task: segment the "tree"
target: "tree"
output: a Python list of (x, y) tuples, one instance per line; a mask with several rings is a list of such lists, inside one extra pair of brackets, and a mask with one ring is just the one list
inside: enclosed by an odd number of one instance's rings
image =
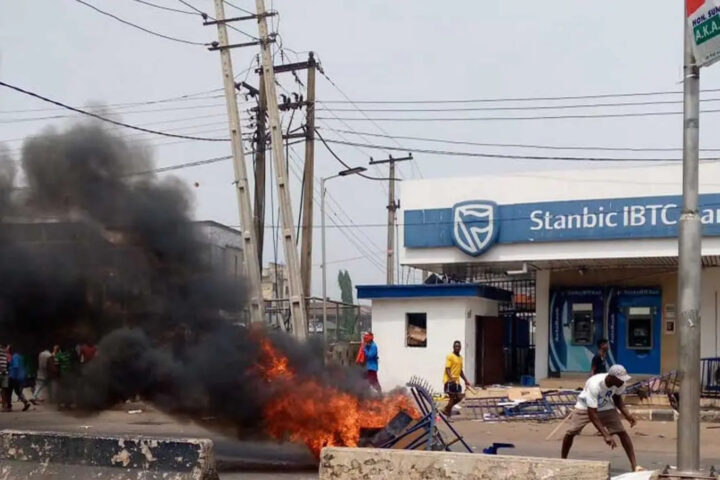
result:
[[(354, 302), (353, 287), (351, 278), (347, 270), (340, 270), (338, 273), (338, 282), (341, 293), (341, 300), (344, 304), (353, 305)], [(342, 332), (346, 335), (353, 335), (355, 328), (356, 311), (355, 313), (355, 307), (343, 306), (341, 315), (338, 319), (338, 327), (341, 327)]]

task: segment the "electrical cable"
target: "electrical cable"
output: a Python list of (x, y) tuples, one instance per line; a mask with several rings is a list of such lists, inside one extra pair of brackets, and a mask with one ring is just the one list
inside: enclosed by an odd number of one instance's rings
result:
[[(336, 160), (340, 163), (347, 169), (358, 168), (351, 166), (344, 161), (333, 151), (317, 129), (315, 131), (318, 137), (326, 148)], [(389, 180), (401, 181), (401, 179), (393, 179), (389, 177), (386, 178), (369, 176), (363, 173), (358, 173), (357, 175), (363, 178), (376, 181), (391, 181)], [(335, 142), (338, 143), (346, 144), (349, 142)]]
[[(522, 121), (545, 120), (582, 119), (613, 118), (638, 117), (669, 116), (678, 116), (684, 113), (681, 111), (667, 111), (663, 112), (632, 112), (616, 113), (580, 114), (537, 116), (525, 117), (520, 116), (506, 117), (430, 117), (426, 118), (420, 117), (367, 117), (363, 118), (351, 117), (334, 117), (339, 120), (350, 121), (370, 121), (374, 123), (379, 121), (394, 122), (436, 122), (443, 121), (450, 122), (473, 121)], [(700, 113), (720, 113), (720, 109), (707, 109), (705, 110), (700, 110)], [(319, 120), (332, 120), (332, 118), (326, 117), (318, 117)]]
[(224, 1), (222, 2), (229, 6), (243, 12), (248, 14), (249, 15), (255, 15), (255, 13), (240, 7), (239, 7), (232, 3), (226, 0), (222, 0)]
[[(682, 158), (623, 158), (601, 157), (557, 156), (525, 155), (484, 153), (474, 152), (462, 152), (442, 150), (422, 149), (413, 148), (411, 151), (436, 155), (461, 156), (487, 158), (526, 160), (559, 161), (577, 161), (600, 162), (677, 162), (682, 161)], [(391, 149), (391, 150), (407, 152), (407, 149), (383, 145), (373, 145), (355, 142), (348, 142), (339, 140), (329, 139), (326, 142), (335, 144), (348, 145), (360, 145), (369, 148), (375, 148), (379, 150)], [(718, 160), (718, 158), (714, 157), (712, 158), (701, 158), (702, 161)]]
[[(361, 111), (357, 104), (352, 101), (349, 97), (327, 74), (322, 68), (317, 69), (321, 74), (350, 104), (378, 129), (381, 133), (388, 134), (388, 132), (381, 127), (378, 123), (366, 114), (365, 112)], [(411, 163), (415, 166), (418, 173), (421, 178), (423, 177), (422, 172), (419, 167), (416, 163), (416, 160)], [(402, 168), (398, 165), (398, 172), (403, 176)], [(395, 142), (398, 146), (402, 146), (399, 143)], [(336, 115), (335, 117), (339, 119)], [(319, 62), (319, 55), (318, 60)]]
[(115, 15), (100, 9), (93, 5), (82, 0), (73, 0), (88, 7), (100, 13), (124, 24), (132, 27), (154, 36), (155, 36), (180, 43), (196, 46), (205, 46), (205, 43), (186, 40), (171, 36), (159, 33), (123, 19)]
[(89, 112), (85, 110), (70, 106), (16, 86), (0, 81), (0, 85), (51, 104), (109, 123), (119, 126), (143, 132), (162, 136), (192, 140), (214, 142), (227, 142), (231, 139), (223, 138), (219, 138), (199, 137), (173, 134), (156, 130), (153, 130), (117, 121)]
[[(334, 203), (336, 207), (345, 217), (350, 224), (354, 224), (352, 217), (346, 212), (342, 206), (326, 189), (326, 198), (328, 198)], [(378, 252), (383, 252), (384, 254), (384, 249), (380, 248), (363, 230), (359, 229), (357, 231), (363, 236), (364, 236), (368, 243), (369, 244), (376, 248)], [(290, 156), (298, 167), (299, 169), (302, 164), (298, 154), (294, 149), (290, 149)], [(318, 187), (322, 188), (322, 181), (316, 178), (315, 181)], [(322, 196), (322, 190), (321, 193)]]
[(133, 0), (139, 3), (159, 9), (163, 10), (177, 13), (181, 13), (191, 15), (196, 15), (196, 12), (190, 12), (185, 10), (181, 10), (156, 4), (145, 0)]
[[(685, 102), (682, 100), (664, 100), (660, 101), (634, 102), (606, 103), (580, 104), (557, 105), (519, 106), (484, 107), (442, 108), (360, 108), (359, 111), (366, 112), (443, 112), (487, 111), (510, 111), (543, 110), (582, 109), (586, 108), (629, 107), (663, 105), (681, 105)], [(354, 108), (326, 108), (317, 109), (321, 111), (331, 110), (335, 112), (352, 112), (358, 110)], [(710, 99), (703, 99), (702, 102), (719, 102), (720, 98), (712, 98)]]
[[(649, 152), (683, 151), (682, 147), (619, 147), (597, 146), (567, 146), (540, 144), (500, 143), (461, 141), (426, 137), (406, 136), (395, 135), (394, 138), (404, 140), (411, 140), (434, 143), (442, 143), (456, 145), (463, 145), (489, 147), (510, 148), (542, 149), (553, 150), (583, 150), (616, 151)], [(386, 135), (364, 132), (357, 132), (353, 130), (334, 129), (330, 128), (333, 132), (375, 137), (386, 138)], [(700, 148), (700, 151), (720, 151), (720, 148)]]
[[(442, 104), (465, 103), (479, 103), (512, 102), (551, 101), (616, 98), (653, 96), (682, 94), (683, 90), (676, 90), (674, 91), (664, 91), (642, 92), (620, 93), (565, 96), (525, 97), (488, 98), (478, 99), (422, 100), (363, 100), (359, 101), (337, 100), (332, 100), (326, 101), (326, 103), (337, 104), (356, 103), (354, 104)], [(720, 92), (720, 88), (716, 89), (702, 89), (701, 93)]]
[[(184, 5), (192, 9), (200, 15), (205, 19), (209, 19), (213, 21), (217, 21), (217, 19), (197, 8), (188, 2), (184, 0), (178, 0)], [(259, 38), (243, 31), (226, 22), (226, 27), (256, 41), (259, 41)]]

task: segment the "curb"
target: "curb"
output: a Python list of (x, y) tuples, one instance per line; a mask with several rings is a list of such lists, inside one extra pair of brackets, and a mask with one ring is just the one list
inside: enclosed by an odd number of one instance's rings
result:
[[(629, 409), (638, 420), (655, 421), (668, 421), (670, 422), (677, 421), (678, 417), (678, 413), (672, 409), (633, 409)], [(720, 411), (716, 410), (702, 410), (700, 413), (700, 421), (704, 423), (720, 423)]]

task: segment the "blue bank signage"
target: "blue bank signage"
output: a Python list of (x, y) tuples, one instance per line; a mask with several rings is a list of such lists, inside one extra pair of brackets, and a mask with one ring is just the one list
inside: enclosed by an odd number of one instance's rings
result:
[[(455, 246), (468, 255), (480, 256), (495, 244), (592, 240), (659, 238), (677, 237), (677, 226), (681, 211), (681, 196), (658, 196), (652, 197), (549, 202), (503, 205), (498, 205), (491, 201), (479, 200), (461, 202), (451, 208), (408, 210), (404, 211), (404, 245), (408, 248), (434, 248)], [(706, 194), (699, 197), (704, 236), (720, 236), (720, 194)]]

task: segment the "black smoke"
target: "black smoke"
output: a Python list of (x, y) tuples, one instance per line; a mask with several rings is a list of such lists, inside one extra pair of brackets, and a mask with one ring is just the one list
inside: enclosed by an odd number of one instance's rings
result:
[[(258, 340), (268, 337), (301, 374), (360, 395), (367, 394), (356, 372), (324, 367), (322, 345), (312, 341), (301, 345), (288, 336), (236, 325), (244, 320), (245, 290), (242, 280), (221, 274), (208, 267), (201, 235), (191, 226), (193, 199), (189, 191), (177, 178), (148, 175), (154, 165), (146, 150), (133, 146), (97, 124), (80, 124), (63, 131), (49, 130), (25, 140), (19, 160), (0, 154), (0, 343), (10, 343), (30, 357), (55, 344), (68, 349), (80, 342), (98, 342), (98, 355), (93, 361), (62, 379), (60, 402), (74, 405), (80, 412), (95, 412), (138, 395), (170, 413), (196, 418), (215, 417), (221, 424), (245, 431), (260, 426), (262, 404), (275, 393), (257, 367), (261, 354)], [(24, 185), (17, 185), (15, 164), (19, 167)]]

